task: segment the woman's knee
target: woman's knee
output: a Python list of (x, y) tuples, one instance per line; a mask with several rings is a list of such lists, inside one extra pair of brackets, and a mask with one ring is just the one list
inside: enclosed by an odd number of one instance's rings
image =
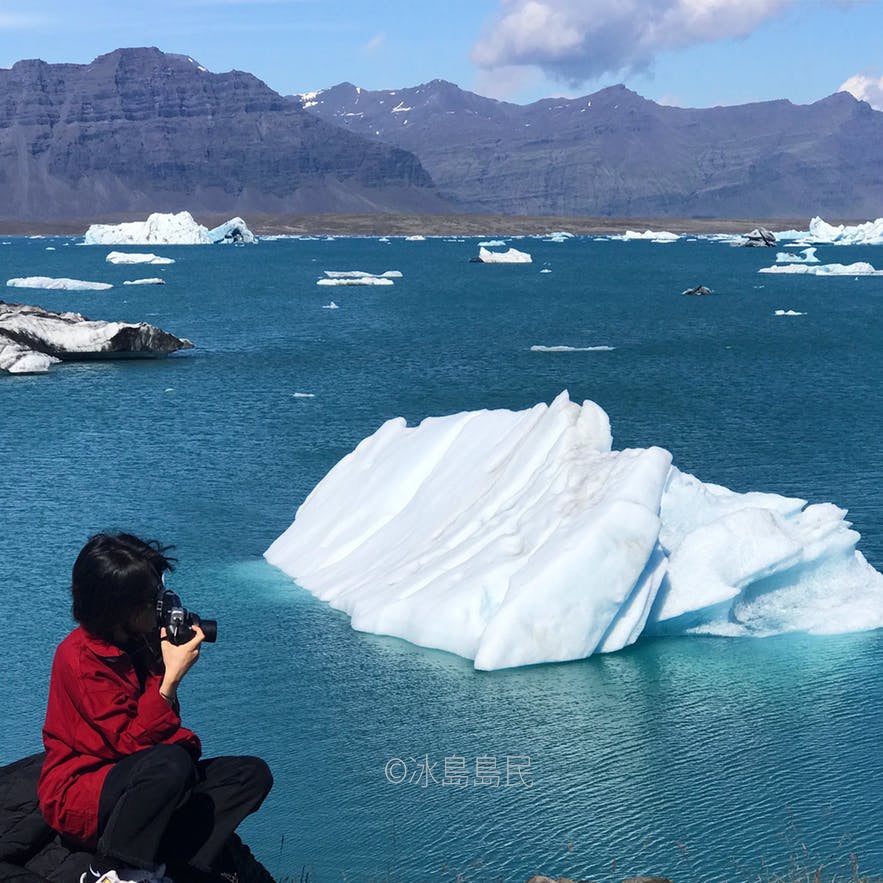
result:
[(248, 782), (253, 783), (255, 792), (259, 793), (263, 798), (268, 794), (272, 788), (274, 781), (269, 765), (261, 758), (254, 756), (245, 756), (240, 758), (243, 764), (244, 770), (244, 776)]
[(264, 797), (270, 792), (274, 783), (274, 779), (269, 766), (265, 761), (259, 758), (255, 758), (258, 764), (256, 775), (264, 790)]
[(192, 786), (196, 779), (194, 762), (188, 751), (180, 746), (161, 744), (153, 747), (144, 752), (144, 759), (140, 771), (142, 777), (153, 779), (159, 779), (166, 784), (170, 792), (183, 791)]

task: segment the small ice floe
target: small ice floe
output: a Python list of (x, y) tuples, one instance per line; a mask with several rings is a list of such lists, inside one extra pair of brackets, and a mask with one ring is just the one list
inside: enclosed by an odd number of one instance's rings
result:
[(760, 269), (758, 273), (775, 274), (804, 274), (824, 276), (874, 276), (883, 275), (883, 271), (875, 269), (869, 262), (856, 262), (848, 265), (840, 264), (805, 264), (801, 263), (777, 264), (770, 267)]
[(820, 262), (816, 255), (816, 247), (809, 247), (802, 250), (802, 256), (796, 254), (785, 252), (781, 252), (777, 253), (776, 260), (777, 264), (815, 264)]
[(511, 248), (504, 252), (493, 252), (481, 246), (477, 259), (472, 257), (471, 262), (492, 263), (531, 263), (532, 259), (530, 254)]
[(50, 290), (105, 290), (110, 289), (114, 286), (108, 283), (85, 281), (66, 278), (36, 277), (23, 277), (10, 279), (6, 283), (8, 287), (27, 288)]
[(164, 391), (165, 393), (169, 393), (174, 392), (174, 388), (165, 388)]
[(133, 280), (127, 280), (123, 282), (123, 285), (164, 285), (166, 284), (164, 279), (157, 277), (148, 277), (150, 278), (145, 278)]
[(552, 272), (551, 269), (547, 268), (544, 268), (540, 270), (540, 273), (546, 274)]
[(292, 397), (297, 398), (314, 398), (316, 394), (304, 392), (296, 392), (292, 394)]
[(776, 236), (766, 228), (760, 227), (753, 230), (744, 236), (742, 241), (738, 244), (744, 247), (771, 247), (776, 245)]
[(390, 239), (389, 238), (384, 236), (385, 237), (380, 237), (377, 242), (390, 243)]
[(394, 284), (392, 278), (369, 276), (334, 278), (322, 278), (318, 280), (316, 284), (320, 286), (391, 286)]
[(642, 233), (636, 231), (628, 230), (621, 235), (610, 235), (610, 240), (627, 241), (645, 240), (660, 244), (664, 244), (678, 241), (681, 237), (677, 234), (666, 231), (657, 231), (647, 230)]
[(548, 235), (545, 239), (546, 242), (557, 243), (562, 243), (570, 239), (574, 238), (574, 234), (564, 231), (557, 231)]
[(774, 311), (774, 316), (802, 316), (807, 314), (805, 313), (792, 310), (785, 310), (779, 309)]
[(327, 304), (322, 306), (323, 309), (334, 310), (339, 309), (338, 305), (332, 300)]
[(486, 248), (505, 247), (507, 243), (503, 240), (486, 240), (488, 241), (479, 242), (478, 245), (481, 248)]
[(405, 241), (425, 241), (426, 237), (424, 235), (416, 234), (414, 235), (410, 235), (405, 237)]
[(323, 273), (329, 278), (402, 278), (403, 274), (398, 270), (387, 270), (380, 274), (375, 274), (364, 271), (355, 270), (353, 271), (333, 271), (327, 270)]
[(532, 345), (529, 351), (536, 352), (556, 353), (567, 352), (595, 352), (614, 351), (615, 347), (605, 345), (601, 345), (586, 347), (576, 347), (561, 345), (552, 346), (538, 345)]
[(52, 246), (48, 246), (44, 249), (47, 251), (55, 251), (56, 249), (56, 248)]
[(163, 257), (150, 253), (126, 253), (114, 251), (106, 255), (106, 262), (113, 264), (131, 265), (138, 264), (166, 265), (175, 263), (174, 259)]

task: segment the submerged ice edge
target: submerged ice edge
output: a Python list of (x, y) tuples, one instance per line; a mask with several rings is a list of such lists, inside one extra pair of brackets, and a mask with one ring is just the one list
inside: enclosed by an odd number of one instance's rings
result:
[(663, 448), (613, 450), (608, 416), (595, 402), (572, 403), (565, 391), (552, 402), (521, 411), (475, 411), (428, 419), (411, 428), (400, 418), (388, 421), (331, 469), (299, 508), (293, 524), (268, 549), (264, 556), (314, 595), (348, 614), (355, 629), (392, 636), (473, 659), (476, 668), (493, 669), (572, 659), (621, 649), (645, 634), (768, 635), (791, 631), (827, 633), (883, 627), (883, 578), (855, 548), (859, 538), (840, 507), (767, 493), (737, 493), (678, 471)]

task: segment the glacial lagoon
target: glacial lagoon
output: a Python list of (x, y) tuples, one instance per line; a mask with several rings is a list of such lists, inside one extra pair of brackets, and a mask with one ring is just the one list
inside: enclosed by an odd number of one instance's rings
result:
[[(483, 673), (456, 656), (352, 630), (347, 617), (315, 599), (261, 557), (291, 522), (298, 505), (336, 462), (390, 417), (421, 418), (483, 408), (524, 409), (569, 389), (572, 400), (595, 400), (610, 415), (616, 448), (664, 446), (681, 469), (738, 491), (768, 491), (847, 508), (869, 563), (883, 570), (883, 506), (879, 496), (883, 427), (882, 278), (757, 273), (775, 262), (776, 249), (742, 249), (711, 241), (505, 240), (534, 259), (527, 265), (471, 265), (479, 240), (294, 239), (224, 247), (150, 246), (176, 264), (156, 268), (166, 285), (123, 287), (142, 269), (105, 263), (109, 247), (80, 247), (75, 239), (6, 238), (0, 248), (4, 279), (37, 275), (112, 282), (109, 291), (6, 291), (3, 299), (86, 313), (90, 318), (147, 321), (195, 342), (197, 350), (162, 360), (62, 364), (43, 376), (0, 376), (3, 528), (0, 538), (0, 585), (7, 624), (0, 691), (5, 727), (1, 763), (39, 749), (52, 649), (70, 627), (67, 585), (72, 560), (89, 533), (120, 527), (176, 545), (179, 567), (172, 581), (188, 606), (220, 621), (220, 634), (181, 688), (185, 721), (201, 735), (207, 755), (255, 752), (270, 761), (277, 783), (263, 810), (243, 827), (246, 840), (277, 876), (311, 870), (311, 880), (524, 880), (534, 871), (614, 882), (639, 871), (686, 881), (746, 881), (796, 860), (848, 869), (852, 853), (868, 871), (883, 869), (881, 744), (883, 632), (820, 636), (642, 638), (629, 649), (576, 662)], [(402, 271), (392, 286), (317, 287), (325, 270)], [(883, 248), (819, 245), (821, 264), (883, 263)], [(682, 297), (682, 290), (702, 284), (714, 290), (709, 297)]]

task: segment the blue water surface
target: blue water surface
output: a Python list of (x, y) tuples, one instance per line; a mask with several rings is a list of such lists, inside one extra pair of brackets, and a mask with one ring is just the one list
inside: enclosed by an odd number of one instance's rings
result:
[[(177, 261), (165, 268), (105, 264), (108, 248), (76, 246), (76, 239), (10, 239), (0, 247), (0, 277), (46, 275), (114, 282), (109, 292), (6, 290), (5, 299), (107, 319), (151, 322), (195, 342), (197, 349), (163, 360), (62, 364), (43, 376), (0, 376), (0, 556), (2, 763), (39, 749), (52, 651), (71, 627), (68, 586), (74, 556), (90, 533), (115, 527), (176, 544), (179, 567), (171, 582), (191, 608), (220, 620), (220, 636), (181, 686), (185, 722), (201, 735), (207, 755), (250, 752), (267, 758), (277, 782), (263, 809), (243, 826), (244, 836), (275, 874), (329, 881), (522, 881), (536, 872), (605, 882), (651, 871), (681, 881), (750, 881), (800, 863), (846, 871), (853, 853), (867, 870), (883, 871), (882, 634), (644, 640), (625, 651), (579, 662), (477, 674), (464, 659), (353, 631), (348, 621), (265, 563), (261, 553), (289, 525), (300, 502), (336, 461), (390, 417), (420, 418), (468, 409), (528, 407), (568, 389), (573, 399), (592, 398), (610, 413), (616, 447), (662, 445), (681, 469), (737, 490), (767, 490), (847, 507), (870, 563), (883, 569), (882, 277), (759, 276), (775, 252), (707, 242), (509, 241), (534, 256), (532, 265), (471, 265), (478, 241), (287, 240), (242, 247), (166, 247), (152, 249)], [(392, 287), (328, 288), (315, 285), (323, 270), (403, 271)], [(881, 248), (821, 247), (822, 262), (883, 262)], [(446, 757), (470, 773), (469, 785), (443, 784)], [(539, 353), (531, 345), (612, 346), (612, 351)], [(163, 275), (164, 287), (122, 287), (123, 279)], [(682, 288), (710, 285), (712, 297), (681, 297)], [(475, 784), (476, 764), (501, 776)], [(776, 308), (805, 312), (801, 317), (774, 317)]]

